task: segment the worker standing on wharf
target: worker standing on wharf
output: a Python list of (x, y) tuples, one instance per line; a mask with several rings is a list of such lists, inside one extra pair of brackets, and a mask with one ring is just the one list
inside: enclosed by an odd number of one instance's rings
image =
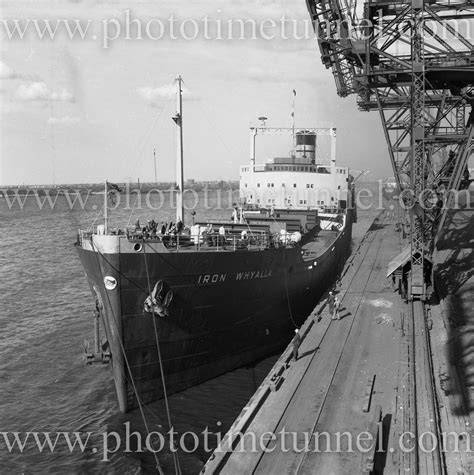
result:
[(330, 291), (329, 294), (327, 301), (330, 315), (332, 320), (333, 319), (335, 318), (335, 299), (334, 295), (332, 291)]
[(298, 329), (295, 329), (295, 335), (293, 341), (293, 357), (294, 361), (297, 361), (298, 357), (298, 351), (299, 347), (301, 344), (301, 337)]
[(335, 296), (334, 303), (334, 309), (335, 319), (340, 320), (340, 302), (338, 298), (336, 297)]

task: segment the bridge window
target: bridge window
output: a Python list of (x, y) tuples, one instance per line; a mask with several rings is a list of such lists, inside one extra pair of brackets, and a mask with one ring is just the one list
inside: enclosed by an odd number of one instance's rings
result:
[(294, 182), (293, 187), (297, 187), (297, 184), (295, 183)]
[(257, 183), (257, 187), (260, 187), (260, 183)]

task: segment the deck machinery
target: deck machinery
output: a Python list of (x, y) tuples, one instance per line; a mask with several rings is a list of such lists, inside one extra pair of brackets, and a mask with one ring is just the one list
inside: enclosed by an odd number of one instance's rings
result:
[(404, 227), (410, 239), (409, 252), (402, 253), (392, 270), (400, 277), (401, 291), (410, 299), (425, 300), (430, 294), (431, 257), (439, 231), (443, 225), (448, 211), (455, 204), (457, 192), (467, 185), (466, 169), (473, 145), (474, 99), (474, 4), (472, 0), (425, 1), (421, 0), (392, 0), (370, 1), (361, 5), (355, 0), (306, 0), (318, 41), (323, 64), (333, 72), (338, 94), (343, 97), (357, 93), (359, 109), (366, 111), (378, 110), (381, 118), (389, 155), (406, 213)]

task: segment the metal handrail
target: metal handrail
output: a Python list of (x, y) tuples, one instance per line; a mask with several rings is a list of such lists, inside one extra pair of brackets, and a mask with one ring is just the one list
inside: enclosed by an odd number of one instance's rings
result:
[[(215, 247), (216, 252), (223, 250), (230, 251), (253, 250), (258, 249), (262, 250), (272, 247), (292, 247), (294, 244), (289, 237), (283, 242), (279, 234), (271, 235), (268, 231), (252, 230), (252, 234), (243, 239), (239, 232), (228, 231), (225, 235), (216, 234), (195, 236), (179, 234), (158, 234), (151, 236), (143, 235), (142, 231), (136, 232), (129, 230), (123, 232), (119, 231), (116, 235), (125, 238), (130, 242), (162, 243), (168, 249), (174, 249), (178, 252), (185, 248), (189, 248), (193, 246), (199, 252), (205, 249), (207, 251)], [(95, 229), (85, 231), (78, 229), (78, 243), (82, 245), (83, 240), (91, 237), (97, 234)]]

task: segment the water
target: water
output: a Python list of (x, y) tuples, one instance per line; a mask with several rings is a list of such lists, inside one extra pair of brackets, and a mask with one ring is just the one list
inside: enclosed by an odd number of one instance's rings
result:
[[(44, 441), (43, 432), (50, 432), (53, 442), (58, 432), (68, 432), (73, 441), (73, 432), (80, 432), (85, 440), (88, 431), (91, 435), (84, 452), (77, 446), (71, 451), (62, 434), (52, 452), (47, 445), (40, 453), (33, 434), (29, 435), (24, 449), (9, 449), (0, 433), (0, 473), (154, 473), (156, 460), (149, 450), (138, 452), (137, 436), (131, 437), (130, 452), (125, 452), (126, 426), (130, 423), (130, 431), (139, 431), (145, 438), (146, 430), (139, 410), (123, 415), (118, 412), (110, 367), (101, 365), (90, 367), (83, 364), (81, 343), (84, 339), (93, 340), (92, 298), (73, 245), (78, 228), (87, 228), (99, 213), (104, 198), (100, 195), (89, 196), (85, 210), (78, 207), (71, 209), (64, 197), (59, 197), (53, 211), (47, 206), (40, 210), (34, 197), (28, 198), (22, 211), (16, 204), (10, 211), (4, 199), (0, 199), (1, 236), (0, 245), (0, 261), (2, 272), (0, 279), (0, 397), (0, 432), (6, 432), (11, 442), (16, 431), (20, 440), (25, 440), (28, 432), (38, 432), (40, 442)], [(243, 368), (170, 397), (170, 409), (173, 425), (178, 436), (190, 431), (200, 435), (204, 430), (223, 435), (276, 361), (276, 355), (251, 367)], [(109, 215), (111, 224), (133, 222), (137, 217), (143, 222), (151, 218), (160, 221), (173, 219), (173, 210), (166, 206), (152, 213), (145, 207), (131, 215), (122, 204)], [(222, 209), (214, 209), (220, 204), (216, 195), (196, 209), (196, 218), (205, 220), (209, 217), (229, 218), (232, 199), (223, 194)], [(198, 473), (209, 455), (200, 439), (201, 445), (190, 453), (178, 452), (182, 473)], [(144, 410), (150, 431), (167, 432), (165, 404), (161, 401), (150, 405)], [(375, 213), (371, 210), (359, 213), (360, 224), (353, 230), (356, 238), (364, 232)], [(174, 473), (173, 457), (168, 449), (157, 454), (165, 473)], [(105, 434), (115, 432), (122, 441), (120, 448), (106, 457), (103, 449), (106, 439), (111, 450), (115, 448), (115, 438), (105, 439)], [(187, 449), (194, 448), (191, 435), (185, 440)], [(216, 445), (217, 436), (209, 437), (210, 449)], [(195, 197), (189, 196), (187, 201), (190, 206)]]

